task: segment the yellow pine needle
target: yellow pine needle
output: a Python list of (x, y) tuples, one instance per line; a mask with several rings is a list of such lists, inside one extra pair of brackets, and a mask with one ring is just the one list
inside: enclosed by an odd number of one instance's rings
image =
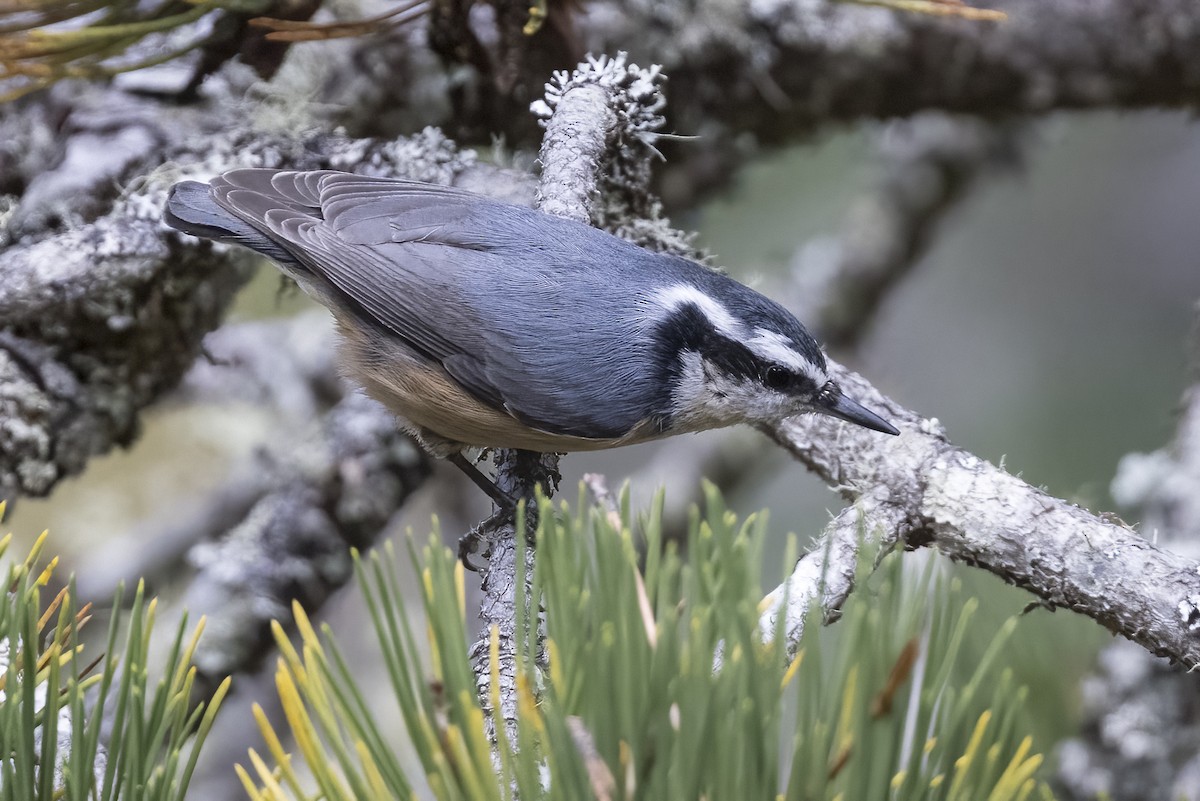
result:
[(633, 573), (638, 605), (648, 642), (652, 650), (656, 649), (657, 643), (657, 627), (653, 612), (643, 578), (635, 563), (631, 563), (629, 566)]
[(298, 748), (315, 771), (326, 763), (324, 750), (320, 748), (319, 737), (311, 719), (306, 710), (301, 696), (289, 673), (281, 662), (276, 671), (276, 685), (280, 698), (282, 707)]
[(899, 790), (904, 783), (907, 776), (907, 772), (902, 770), (896, 773), (892, 778), (890, 783), (890, 787), (893, 792)]
[(777, 598), (783, 594), (782, 588), (776, 588), (763, 597), (757, 604), (757, 612), (761, 615), (775, 605)]
[(213, 721), (215, 720), (216, 714), (232, 686), (232, 676), (227, 676), (218, 686), (208, 703), (199, 731), (206, 736), (211, 727)]
[(499, 632), (498, 625), (494, 624), (489, 628), (489, 700), (492, 709), (500, 709), (499, 673)]
[(264, 795), (273, 799), (283, 799), (287, 797), (277, 780), (273, 772), (255, 750), (250, 749), (248, 753), (252, 764), (259, 777)]
[(796, 655), (787, 669), (781, 681), (781, 689), (786, 689), (797, 673), (803, 661), (805, 650), (801, 649)]
[(48, 530), (44, 530), (37, 538), (23, 564), (25, 574), (29, 574), (33, 572), (33, 568), (40, 555), (49, 534)]
[(936, 774), (930, 781), (929, 785), (931, 789), (938, 789), (944, 783), (945, 775), (943, 774)]
[[(432, 624), (432, 618), (426, 616), (426, 636), (430, 648), (431, 670), (433, 674), (439, 681), (443, 681), (445, 676), (435, 631)], [(427, 567), (422, 570), (422, 581), (425, 597), (426, 609), (432, 609), (437, 608), (434, 592), (433, 577), (430, 569)]]
[(1030, 778), (1022, 786), (1017, 796), (1017, 801), (1026, 801), (1036, 788), (1037, 788), (1038, 784), (1034, 779)]
[(301, 685), (309, 705), (315, 710), (323, 722), (330, 728), (336, 728), (334, 709), (335, 705), (326, 691), (327, 686), (324, 675), (319, 666), (318, 650), (311, 643), (305, 642), (304, 647), (304, 661), (307, 666), (313, 666), (306, 669), (305, 680)]
[(988, 748), (986, 758), (986, 771), (985, 775), (993, 775), (993, 772), (1000, 759), (1001, 753), (1001, 748), (999, 743), (995, 743)]
[(492, 774), (492, 769), (490, 745), (484, 733), (484, 715), (477, 703), (477, 696), (469, 691), (463, 690), (460, 696), (460, 701), (468, 717), (464, 724), (467, 726), (464, 747), (469, 748), (469, 754), (474, 756), (475, 769), (478, 775), (485, 777)]
[(966, 749), (961, 757), (955, 763), (954, 776), (948, 796), (949, 799), (966, 798), (963, 794), (967, 776), (973, 763), (977, 756), (992, 715), (991, 710), (985, 710), (980, 716), (970, 738)]
[(305, 669), (301, 658), (284, 631), (279, 621), (272, 621), (271, 625), (274, 638), (282, 659), (299, 684), (305, 685)]
[(957, 3), (934, 0), (850, 0), (856, 4), (879, 6), (905, 12), (937, 16), (950, 16), (979, 21), (1007, 21), (1007, 14), (996, 10), (975, 8)]
[[(386, 801), (392, 797), (388, 789), (385, 781), (377, 765), (365, 743), (361, 740), (356, 740), (354, 745), (372, 794), (372, 798), (381, 801)], [(366, 801), (362, 798), (357, 801)]]
[(546, 650), (549, 661), (549, 672), (551, 684), (560, 694), (566, 691), (566, 678), (564, 673), (560, 656), (559, 648), (556, 641), (550, 638), (546, 638)]
[(319, 653), (321, 652), (319, 639), (306, 612), (297, 600), (293, 600), (292, 605), (293, 616), (302, 641), (306, 647), (311, 645)]
[(422, 568), (422, 584), (426, 602), (433, 608), (432, 605), (435, 599), (432, 573), (429, 567)]
[(546, 727), (540, 715), (536, 696), (532, 690), (529, 679), (523, 672), (517, 675), (518, 713), (521, 718), (533, 724), (539, 735), (545, 735)]
[[(0, 500), (0, 520), (2, 520), (5, 514), (7, 506), (7, 500)], [(0, 540), (0, 549), (6, 548), (11, 537), (11, 535), (6, 535), (3, 540)]]
[(1032, 774), (1042, 765), (1043, 757), (1039, 754), (1028, 756), (1033, 744), (1031, 736), (1025, 736), (988, 798), (988, 801), (1006, 801), (1007, 799), (1019, 797), (1027, 782), (1031, 780)]
[[(158, 603), (157, 598), (152, 598), (147, 601), (144, 627), (145, 635), (147, 638), (153, 629), (155, 623)], [(144, 597), (145, 587), (144, 580), (139, 580), (136, 593), (138, 597)]]
[(463, 795), (457, 791), (452, 793), (445, 777), (453, 775), (446, 763), (444, 758), (440, 753), (434, 752), (434, 759), (438, 772), (426, 775), (426, 780), (431, 791), (431, 796), (436, 799), (457, 798)]
[(234, 764), (234, 770), (251, 801), (266, 801), (266, 797), (264, 793), (260, 791), (250, 775), (243, 766), (239, 764)]
[[(489, 747), (484, 739), (482, 755), (471, 750), (461, 728), (456, 725), (450, 725), (446, 731), (446, 739), (451, 758), (459, 768), (459, 775), (464, 787), (466, 797), (470, 799), (484, 799), (490, 796), (484, 782), (495, 782), (495, 776), (491, 768)], [(481, 755), (487, 762), (486, 772), (481, 775), (479, 768), (479, 759)], [(499, 720), (497, 725), (504, 725)]]
[(847, 673), (843, 690), (841, 710), (839, 714), (838, 729), (842, 739), (852, 737), (854, 705), (857, 699), (857, 683), (859, 671), (859, 665), (853, 665)]
[(198, 621), (192, 636), (181, 657), (172, 686), (179, 686), (182, 682), (184, 677), (194, 660), (194, 655), (205, 627), (206, 618), (202, 616)]
[(36, 584), (39, 586), (46, 586), (49, 582), (52, 575), (59, 562), (59, 557), (55, 556), (50, 561), (46, 567), (41, 572), (36, 580)]
[(456, 561), (454, 568), (454, 579), (456, 598), (458, 606), (459, 617), (464, 619), (466, 614), (465, 599), (465, 572), (464, 567), (461, 561)]
[(857, 698), (858, 665), (853, 665), (848, 672), (843, 689), (841, 707), (835, 732), (835, 740), (837, 744), (837, 750), (832, 756), (827, 767), (827, 774), (830, 779), (834, 778), (844, 769), (852, 754), (855, 737), (854, 730), (854, 714)]
[(60, 665), (62, 664), (61, 653), (61, 648), (58, 643), (52, 643), (43, 651), (37, 656), (36, 665), (36, 670), (39, 680), (44, 680), (43, 673), (49, 665), (51, 661), (58, 660)]
[(61, 654), (59, 658), (59, 668), (65, 668), (71, 663), (72, 659), (78, 657), (84, 650), (84, 646), (81, 644), (75, 646), (65, 653)]
[(252, 713), (262, 737), (284, 780), (292, 790), (294, 795), (302, 795), (298, 777), (292, 767), (290, 755), (285, 751), (279, 738), (265, 712), (259, 704), (255, 703), (252, 708)]
[(938, 739), (937, 737), (930, 737), (925, 743), (923, 749), (924, 754), (929, 755), (935, 749), (937, 745)]

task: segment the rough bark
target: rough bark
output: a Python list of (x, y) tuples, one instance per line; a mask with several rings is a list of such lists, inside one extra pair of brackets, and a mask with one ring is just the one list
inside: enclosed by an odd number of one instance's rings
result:
[[(903, 432), (893, 439), (816, 416), (792, 418), (768, 434), (848, 499), (860, 503), (865, 531), (881, 540), (902, 540), (910, 547), (931, 546), (952, 559), (984, 569), (1029, 590), (1053, 607), (1063, 607), (1084, 614), (1154, 653), (1190, 668), (1200, 665), (1200, 563), (1158, 547), (1127, 527), (1051, 496), (950, 443), (937, 420), (924, 418), (886, 398), (859, 376), (831, 364), (837, 380), (850, 395), (879, 410)], [(804, 621), (788, 619), (789, 641), (797, 637)]]
[(723, 180), (739, 159), (737, 143), (752, 135), (759, 144), (778, 144), (807, 135), (832, 122), (900, 117), (931, 109), (991, 117), (1042, 113), (1053, 109), (1195, 107), (1200, 95), (1200, 8), (1190, 0), (1002, 0), (985, 4), (1008, 13), (1008, 21), (985, 24), (821, 0), (757, 0), (745, 3), (706, 2), (702, 4), (610, 1), (590, 4), (581, 30), (590, 51), (603, 52), (619, 48), (662, 65), (671, 82), (667, 130), (702, 138), (667, 147), (668, 164), (661, 175), (665, 198), (671, 205)]

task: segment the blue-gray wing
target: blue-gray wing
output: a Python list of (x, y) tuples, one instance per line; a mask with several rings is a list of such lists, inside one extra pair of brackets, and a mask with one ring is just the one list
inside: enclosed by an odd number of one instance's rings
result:
[(443, 368), (476, 398), (534, 427), (559, 434), (592, 438), (619, 438), (669, 402), (655, 378), (634, 309), (610, 288), (621, 277), (611, 267), (649, 254), (622, 241), (588, 227), (446, 187), (333, 172), (280, 172), (268, 170), (237, 170), (212, 181), (217, 203), (261, 230), (309, 271), (336, 290), (337, 300), (358, 317), (385, 329)]

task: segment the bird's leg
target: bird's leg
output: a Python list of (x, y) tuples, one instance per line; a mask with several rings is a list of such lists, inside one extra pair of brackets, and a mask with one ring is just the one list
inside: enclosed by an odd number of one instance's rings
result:
[(517, 501), (502, 490), (459, 452), (449, 455), (447, 460), (458, 468), (474, 483), (493, 500), (502, 512), (512, 513), (516, 510)]
[(467, 570), (480, 573), (480, 567), (470, 560), (470, 556), (476, 552), (479, 544), (481, 530), (499, 518), (509, 518), (515, 515), (517, 501), (502, 490), (486, 476), (459, 451), (447, 457), (448, 461), (456, 466), (474, 483), (490, 497), (499, 509), (498, 513), (470, 530), (459, 539), (457, 548), (459, 560)]
[(490, 517), (473, 527), (466, 533), (459, 538), (457, 545), (457, 555), (464, 568), (472, 572), (478, 573), (482, 572), (482, 567), (471, 560), (471, 556), (476, 553), (482, 538), (481, 533), (491, 527), (502, 524), (504, 519), (512, 516), (503, 509), (498, 511)]
[(532, 501), (535, 484), (541, 484), (547, 494), (553, 494), (561, 478), (557, 470), (556, 461), (547, 462), (548, 454), (518, 450), (502, 452), (504, 461), (497, 457), (497, 471), (510, 479), (515, 475), (527, 477), (517, 481), (512, 491), (507, 492), (486, 476), (459, 451), (445, 457), (464, 473), (498, 505), (497, 513), (460, 538), (458, 545), (459, 559), (467, 569), (478, 572), (478, 568), (468, 558), (478, 547), (481, 531), (508, 522), (516, 523), (518, 503), (521, 497), (511, 493), (528, 493), (530, 500), (525, 508), (524, 525), (527, 542), (532, 544), (537, 524), (537, 504)]

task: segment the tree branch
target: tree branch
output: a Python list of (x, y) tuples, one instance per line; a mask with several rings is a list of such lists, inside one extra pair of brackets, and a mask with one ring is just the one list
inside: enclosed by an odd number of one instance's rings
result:
[(1157, 548), (1126, 527), (1108, 521), (1035, 488), (948, 442), (936, 419), (924, 419), (883, 396), (859, 376), (831, 362), (832, 375), (852, 396), (879, 410), (902, 429), (901, 437), (887, 438), (818, 416), (793, 417), (768, 434), (848, 499), (891, 507), (881, 536), (905, 540), (909, 546), (931, 545), (952, 559), (986, 569), (1009, 582), (1028, 589), (1052, 606), (1068, 608), (1092, 618), (1150, 651), (1192, 668), (1200, 664), (1200, 575), (1196, 561)]
[(1195, 108), (1200, 92), (1200, 6), (1190, 0), (1000, 0), (987, 5), (1008, 12), (1008, 21), (993, 23), (964, 21), (821, 0), (757, 0), (747, 3), (705, 4), (701, 14), (689, 3), (608, 1), (591, 3), (580, 33), (593, 53), (625, 48), (638, 58), (650, 53), (671, 79), (668, 129), (682, 134), (702, 134), (702, 140), (672, 146), (660, 181), (669, 203), (683, 203), (700, 189), (722, 183), (745, 151), (736, 145), (752, 133), (763, 145), (794, 141), (831, 122), (899, 117), (931, 109), (994, 118), (1066, 109), (1173, 107)]
[(0, 497), (46, 494), (63, 477), (79, 472), (92, 456), (131, 442), (138, 432), (138, 411), (176, 383), (198, 354), (201, 337), (216, 326), (246, 274), (247, 259), (240, 254), (216, 261), (200, 248), (180, 248), (162, 236), (159, 222), (123, 208), (91, 225), (4, 251), (5, 279), (0, 286), (0, 456)]

